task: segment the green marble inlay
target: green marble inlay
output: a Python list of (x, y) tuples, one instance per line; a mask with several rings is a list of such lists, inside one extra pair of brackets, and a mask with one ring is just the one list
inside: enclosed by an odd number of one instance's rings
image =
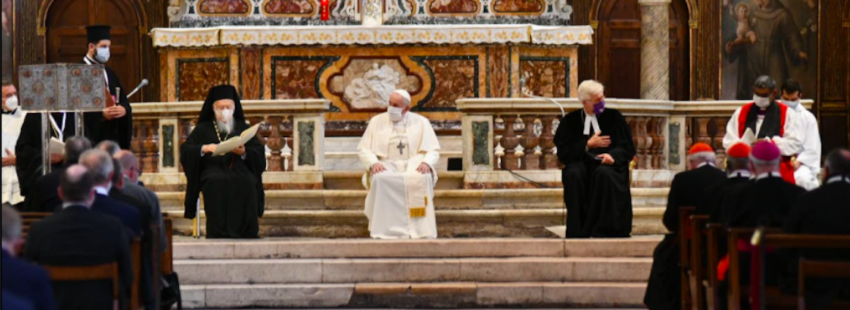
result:
[(173, 139), (174, 135), (175, 127), (174, 125), (165, 125), (162, 127), (163, 135), (163, 142), (162, 167), (175, 167), (174, 148), (174, 143)]
[(314, 166), (316, 163), (314, 149), (314, 142), (315, 122), (298, 122), (299, 139), (298, 166)]
[(490, 153), (488, 139), (489, 141), (490, 124), (486, 121), (482, 121), (478, 122), (472, 122), (473, 140), (473, 155), (472, 157), (474, 165), (490, 165)]

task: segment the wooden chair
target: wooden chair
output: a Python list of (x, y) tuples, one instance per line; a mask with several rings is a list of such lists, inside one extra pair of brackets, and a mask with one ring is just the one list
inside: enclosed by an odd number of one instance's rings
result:
[[(796, 234), (764, 233), (759, 240), (754, 238), (753, 242), (759, 252), (758, 259), (753, 261), (753, 265), (762, 267), (755, 269), (754, 276), (763, 280), (765, 273), (764, 268), (766, 260), (766, 249), (850, 249), (850, 235), (810, 235)], [(778, 287), (766, 287), (763, 281), (759, 283), (751, 283), (751, 285), (759, 285), (755, 291), (756, 296), (752, 296), (753, 309), (794, 309), (800, 306), (793, 296), (784, 296)], [(845, 265), (850, 264), (846, 262), (838, 263), (821, 262), (808, 268), (808, 273), (826, 273), (830, 275), (835, 274), (840, 277), (840, 274), (850, 274), (846, 268), (843, 272), (837, 269), (833, 270), (820, 268)], [(850, 303), (842, 302), (834, 302), (830, 309), (850, 309)]]
[(728, 253), (729, 267), (727, 281), (728, 279), (729, 287), (727, 294), (728, 298), (728, 310), (740, 310), (741, 308), (740, 301), (743, 295), (743, 290), (747, 290), (749, 287), (742, 287), (741, 283), (740, 268), (740, 253), (738, 247), (738, 241), (747, 239), (747, 243), (755, 231), (755, 228), (730, 228), (728, 231)]
[(69, 267), (47, 266), (42, 266), (48, 273), (52, 281), (58, 282), (71, 281), (109, 280), (112, 280), (112, 288), (113, 299), (116, 309), (120, 298), (120, 277), (118, 263), (111, 263), (102, 265), (85, 267)]
[(52, 215), (52, 213), (32, 212), (23, 212), (19, 214), (22, 216), (22, 222), (23, 224), (21, 237), (25, 240), (32, 224), (45, 218), (48, 216)]
[(690, 271), (690, 245), (692, 228), (691, 227), (691, 217), (695, 211), (695, 207), (681, 207), (679, 210), (679, 227), (678, 231), (680, 259), (680, 273), (681, 295), (681, 309), (691, 309), (693, 302), (691, 299), (690, 288), (689, 269)]
[[(805, 289), (805, 281), (807, 277), (838, 278), (850, 278), (850, 262), (821, 261), (809, 260), (800, 257), (799, 262), (799, 275), (797, 305), (797, 309), (804, 310), (806, 309)], [(838, 303), (842, 303), (840, 300)]]
[(706, 246), (707, 250), (705, 274), (705, 279), (702, 284), (705, 290), (706, 308), (709, 310), (715, 310), (720, 308), (720, 293), (718, 290), (718, 279), (717, 266), (720, 260), (720, 240), (725, 236), (724, 232), (723, 225), (716, 223), (710, 223), (706, 225), (705, 235), (706, 233)]
[(691, 239), (689, 251), (690, 252), (689, 273), (689, 285), (691, 296), (692, 310), (705, 310), (706, 296), (702, 286), (705, 279), (705, 268), (706, 264), (703, 260), (703, 250), (705, 245), (704, 238), (706, 234), (706, 225), (709, 219), (708, 215), (692, 215), (690, 218), (691, 222), (690, 227), (690, 233)]
[(141, 273), (140, 266), (141, 253), (140, 246), (141, 242), (139, 238), (134, 238), (130, 245), (130, 252), (132, 264), (133, 281), (132, 283), (130, 295), (130, 304), (132, 310), (137, 309), (140, 304), (139, 292), (140, 284), (140, 277)]

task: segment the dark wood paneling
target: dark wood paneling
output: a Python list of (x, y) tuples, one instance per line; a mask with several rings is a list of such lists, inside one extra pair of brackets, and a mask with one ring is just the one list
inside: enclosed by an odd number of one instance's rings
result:
[(850, 92), (850, 50), (850, 1), (822, 1), (820, 3), (820, 34), (819, 54), (820, 63), (818, 112), (820, 123), (822, 143), (824, 154), (835, 148), (850, 146)]

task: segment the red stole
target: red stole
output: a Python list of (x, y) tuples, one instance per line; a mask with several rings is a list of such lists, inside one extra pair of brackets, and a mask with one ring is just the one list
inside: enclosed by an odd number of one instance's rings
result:
[[(794, 171), (795, 171), (791, 157), (783, 156), (780, 165), (780, 174), (784, 180), (792, 184), (796, 184), (794, 176)], [(755, 105), (754, 103), (748, 103), (741, 108), (741, 111), (738, 117), (738, 135), (740, 139), (743, 135), (746, 129), (746, 122), (748, 115)], [(784, 138), (784, 129), (786, 117), (788, 110), (788, 106), (782, 103), (776, 102), (780, 110), (780, 119), (779, 136)]]

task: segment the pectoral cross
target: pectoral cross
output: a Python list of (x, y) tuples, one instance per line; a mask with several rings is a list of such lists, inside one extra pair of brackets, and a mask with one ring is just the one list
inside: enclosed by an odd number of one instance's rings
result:
[(405, 148), (405, 146), (402, 141), (400, 141), (397, 147), (399, 150), (399, 155), (403, 155), (403, 151)]

